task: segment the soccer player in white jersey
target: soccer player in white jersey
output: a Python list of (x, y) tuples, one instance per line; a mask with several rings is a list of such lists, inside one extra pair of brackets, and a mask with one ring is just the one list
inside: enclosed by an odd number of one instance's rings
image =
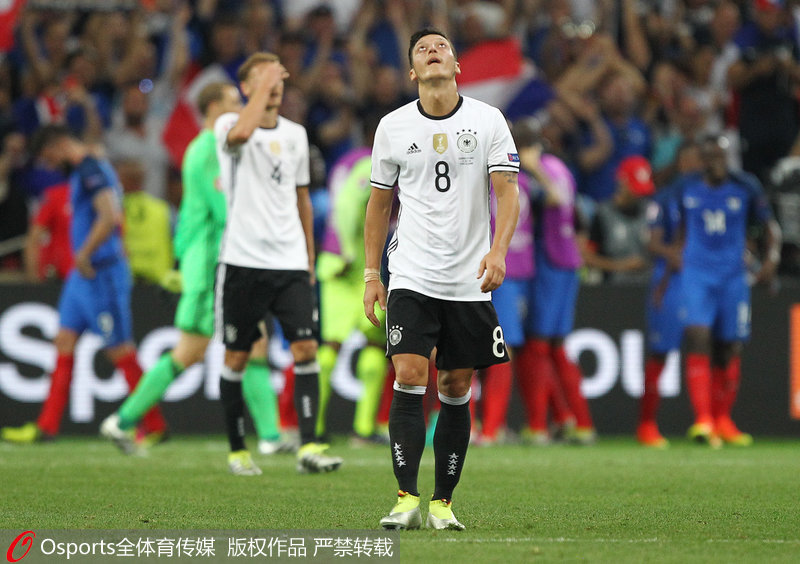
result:
[[(412, 35), (409, 47), (410, 79), (418, 83), (419, 99), (385, 116), (377, 129), (372, 155), (371, 192), (365, 224), (366, 261), (364, 306), (366, 315), (376, 326), (375, 301), (387, 312), (387, 354), (395, 366), (396, 378), (389, 422), (393, 466), (399, 487), (397, 504), (380, 522), (385, 529), (409, 529), (421, 527), (420, 494), (417, 488), (419, 465), (425, 443), (423, 399), (428, 378), (428, 360), (435, 346), (441, 409), (434, 434), (435, 484), (426, 525), (438, 529), (465, 529), (452, 513), (452, 495), (462, 470), (470, 436), (470, 382), (474, 369), (508, 361), (504, 340), (489, 293), (501, 285), (505, 275), (505, 257), (519, 214), (517, 178), (519, 158), (507, 124), (499, 109), (459, 94), (455, 77), (461, 71), (450, 41), (439, 31), (427, 28)], [(397, 229), (388, 248), (389, 295), (380, 280), (379, 264), (386, 237), (395, 184), (401, 205)], [(490, 179), (497, 199), (498, 209), (494, 238), (490, 231)]]
[(318, 376), (317, 349), (318, 317), (313, 293), (314, 251), (311, 202), (309, 196), (309, 151), (306, 131), (302, 126), (279, 116), (284, 79), (289, 75), (274, 54), (257, 53), (250, 56), (237, 71), (241, 89), (249, 100), (240, 113), (223, 114), (217, 120), (214, 128), (220, 165), (220, 179), (227, 198), (228, 218), (220, 249), (217, 286), (221, 293), (217, 300), (218, 329), (226, 348), (220, 384), (220, 392), (231, 451), (228, 458), (230, 471), (239, 475), (260, 474), (244, 444), (242, 379), (251, 346), (259, 336), (259, 323), (270, 313), (278, 319), (288, 340), (295, 364), (295, 400), (301, 438), (297, 469), (302, 472), (327, 472), (339, 467), (343, 460), (323, 454), (327, 446), (314, 442), (318, 397)]

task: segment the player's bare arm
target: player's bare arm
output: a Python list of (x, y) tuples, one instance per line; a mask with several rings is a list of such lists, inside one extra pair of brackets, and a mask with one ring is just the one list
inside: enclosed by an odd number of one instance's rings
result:
[(25, 269), (26, 279), (29, 282), (37, 282), (41, 281), (39, 274), (40, 254), (40, 247), (41, 241), (48, 235), (48, 230), (44, 227), (34, 223), (31, 227), (26, 237), (23, 253), (23, 257)]
[(309, 263), (309, 271), (311, 283), (315, 284), (315, 250), (313, 232), (313, 211), (308, 186), (297, 186), (297, 203), (298, 211), (305, 237)]
[(110, 236), (115, 228), (121, 224), (121, 211), (118, 206), (112, 188), (107, 188), (99, 191), (94, 197), (92, 203), (97, 214), (90, 231), (83, 245), (75, 255), (75, 264), (81, 274), (87, 278), (93, 278), (95, 274), (90, 259), (95, 250)]
[[(242, 89), (249, 100), (240, 113), (238, 120), (228, 133), (226, 143), (231, 148), (238, 146), (246, 142), (261, 123), (270, 100), (275, 90), (282, 90), (282, 81), (288, 77), (288, 71), (277, 61), (270, 61), (259, 64), (252, 69), (247, 79), (241, 83)], [(277, 106), (274, 113), (277, 120)]]
[[(367, 206), (364, 231), (365, 243), (365, 280), (364, 307), (365, 315), (375, 327), (380, 327), (380, 322), (375, 314), (374, 308), (376, 300), (383, 311), (386, 309), (387, 292), (379, 277), (381, 256), (387, 238), (389, 222), (394, 194), (393, 190), (378, 189), (373, 187)], [(378, 276), (374, 276), (377, 272)]]
[(676, 272), (681, 270), (682, 264), (682, 246), (680, 242), (666, 243), (664, 237), (664, 228), (656, 226), (649, 231), (649, 237), (647, 245), (647, 249), (651, 255), (665, 259), (671, 271)]
[(561, 206), (563, 198), (552, 178), (548, 175), (541, 162), (542, 146), (538, 144), (533, 145), (519, 148), (520, 163), (524, 170), (530, 173), (544, 189), (545, 193), (545, 205), (551, 207)]
[(497, 201), (497, 212), (495, 233), (492, 245), (489, 252), (481, 261), (477, 278), (483, 277), (481, 291), (485, 293), (498, 288), (504, 280), (506, 271), (505, 259), (519, 216), (519, 192), (516, 172), (499, 171), (491, 173), (491, 179)]
[(770, 219), (765, 224), (765, 231), (764, 235), (765, 241), (765, 258), (762, 262), (762, 266), (757, 275), (756, 282), (763, 284), (769, 284), (775, 276), (780, 261), (781, 255), (780, 251), (782, 239), (782, 233), (778, 222), (774, 219)]

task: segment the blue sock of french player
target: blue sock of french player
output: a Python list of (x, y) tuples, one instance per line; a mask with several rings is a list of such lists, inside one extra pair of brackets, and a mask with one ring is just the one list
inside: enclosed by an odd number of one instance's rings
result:
[(441, 407), (433, 439), (435, 462), (435, 485), (433, 499), (451, 500), (453, 491), (459, 481), (470, 438), (471, 420), (469, 405), (471, 394), (469, 390), (464, 396), (456, 398), (449, 397), (439, 393)]
[(315, 441), (319, 396), (319, 363), (314, 360), (309, 362), (295, 364), (294, 369), (295, 378), (294, 399), (298, 420), (298, 427), (302, 444), (310, 443)]
[(225, 423), (231, 452), (245, 450), (244, 433), (244, 402), (242, 390), (242, 384), (243, 372), (236, 372), (227, 366), (223, 366), (220, 382), (220, 396), (224, 411)]
[(392, 451), (392, 460), (394, 472), (400, 490), (419, 497), (417, 483), (420, 462), (425, 445), (426, 430), (423, 406), (423, 401), (426, 390), (426, 386), (411, 386), (394, 382), (394, 392), (389, 415), (389, 432)]

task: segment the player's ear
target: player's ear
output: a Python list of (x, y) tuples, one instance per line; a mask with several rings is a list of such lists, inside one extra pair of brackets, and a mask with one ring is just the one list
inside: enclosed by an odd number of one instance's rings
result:
[(460, 64), (457, 60), (455, 63), (455, 72), (456, 74), (460, 74), (461, 73)]
[(412, 67), (409, 72), (409, 76), (411, 81), (414, 82), (417, 80), (417, 76), (415, 71)]

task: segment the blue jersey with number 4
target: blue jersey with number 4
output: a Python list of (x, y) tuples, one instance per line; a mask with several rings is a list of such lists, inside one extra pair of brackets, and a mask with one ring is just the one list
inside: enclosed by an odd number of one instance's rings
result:
[(683, 255), (684, 267), (701, 269), (723, 277), (744, 269), (744, 256), (748, 226), (755, 223), (764, 223), (772, 217), (772, 212), (758, 180), (754, 176), (744, 173), (731, 173), (719, 186), (710, 186), (701, 175), (692, 175), (681, 182), (678, 208), (685, 231), (685, 245)]
[[(73, 251), (77, 252), (83, 245), (91, 230), (97, 216), (93, 202), (96, 195), (106, 189), (112, 189), (118, 205), (121, 201), (122, 193), (116, 173), (108, 161), (98, 159), (87, 155), (70, 175), (70, 194), (73, 213), (71, 229), (71, 239)], [(91, 257), (91, 262), (94, 267), (112, 263), (124, 256), (123, 245), (118, 226), (113, 232), (95, 251)]]

